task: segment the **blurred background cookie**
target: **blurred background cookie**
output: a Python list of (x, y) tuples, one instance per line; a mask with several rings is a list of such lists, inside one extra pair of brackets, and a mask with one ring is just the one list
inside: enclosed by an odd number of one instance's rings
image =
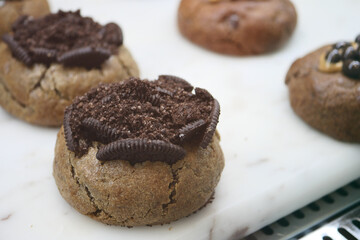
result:
[(253, 1), (237, 0), (182, 0), (178, 10), (178, 25), (181, 33), (191, 41), (210, 50), (225, 54), (236, 55), (251, 55), (260, 54), (275, 50), (284, 44), (291, 36), (295, 28), (297, 21), (297, 15), (293, 4), (288, 0), (257, 0)]
[(322, 47), (295, 61), (289, 70), (286, 77), (286, 84), (288, 85), (291, 105), (296, 114), (300, 116), (307, 123), (318, 130), (339, 140), (353, 142), (360, 142), (360, 96), (359, 92), (360, 88), (360, 54), (359, 50), (360, 40), (360, 34), (353, 42), (340, 42), (330, 45)]
[(26, 16), (19, 17), (12, 26), (14, 32), (3, 35), (3, 41), (0, 45), (0, 105), (10, 113), (19, 118), (31, 123), (49, 126), (60, 126), (62, 122), (64, 109), (70, 104), (74, 97), (83, 94), (100, 83), (121, 81), (132, 76), (138, 76), (139, 72), (136, 64), (129, 52), (123, 45), (123, 36), (121, 28), (116, 23), (110, 23), (103, 26), (95, 22), (90, 18), (81, 16), (79, 11), (75, 12), (64, 12), (60, 11), (56, 14), (52, 14), (36, 19)]
[(28, 15), (38, 17), (51, 13), (49, 7), (47, 0), (18, 0), (16, 1), (12, 0), (4, 0), (0, 2), (0, 36), (6, 33), (11, 31), (11, 27), (14, 21), (19, 17), (23, 15)]
[(220, 104), (204, 89), (196, 88), (194, 93), (191, 85), (184, 80), (173, 76), (161, 76), (155, 81), (145, 81), (133, 78), (121, 83), (103, 84), (75, 100), (66, 110), (63, 127), (58, 134), (55, 151), (54, 170), (53, 174), (60, 192), (64, 199), (79, 212), (103, 223), (126, 226), (164, 224), (192, 214), (207, 204), (211, 199), (224, 167), (224, 157), (219, 143), (220, 139), (216, 129), (220, 112)]

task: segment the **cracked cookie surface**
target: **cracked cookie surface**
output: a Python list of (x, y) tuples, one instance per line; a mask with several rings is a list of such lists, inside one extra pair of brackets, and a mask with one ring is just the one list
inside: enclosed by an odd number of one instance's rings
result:
[(9, 49), (4, 43), (0, 43), (0, 105), (11, 114), (30, 123), (48, 126), (61, 126), (63, 119), (64, 108), (69, 105), (74, 97), (83, 94), (100, 83), (107, 83), (121, 81), (132, 76), (138, 76), (139, 72), (136, 64), (129, 52), (124, 46), (120, 47), (117, 55), (113, 55), (104, 63), (100, 69), (94, 69), (88, 70), (79, 67), (67, 68), (55, 63), (48, 67), (41, 64), (36, 64), (29, 68), (20, 62), (13, 58)]
[(196, 0), (182, 0), (178, 10), (178, 25), (181, 33), (187, 38), (193, 42), (210, 50), (225, 54), (236, 55), (251, 55), (260, 54), (275, 50), (284, 44), (291, 36), (295, 28), (297, 21), (297, 15), (293, 4), (288, 0), (248, 0), (226, 1)]
[(21, 0), (17, 1), (5, 1), (4, 5), (0, 6), (0, 36), (6, 33), (11, 31), (11, 27), (13, 23), (16, 19), (22, 15), (29, 15), (35, 17), (39, 17), (49, 13), (50, 11), (49, 6), (47, 0)]
[(219, 144), (219, 134), (215, 134), (210, 144), (205, 149), (189, 145), (184, 146), (187, 152), (185, 158), (171, 165), (163, 162), (145, 162), (132, 165), (127, 161), (120, 160), (116, 161), (101, 162), (96, 159), (96, 153), (99, 147), (95, 141), (87, 154), (77, 158), (74, 153), (67, 149), (65, 141), (63, 128), (59, 131), (55, 151), (54, 170), (53, 174), (60, 193), (68, 203), (81, 213), (101, 222), (108, 224), (126, 226), (151, 225), (168, 223), (189, 215), (204, 206), (212, 196), (224, 166), (223, 154)]

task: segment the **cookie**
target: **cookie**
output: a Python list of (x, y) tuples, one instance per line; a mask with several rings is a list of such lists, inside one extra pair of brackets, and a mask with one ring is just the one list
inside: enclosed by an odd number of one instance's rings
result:
[(332, 137), (339, 140), (349, 142), (360, 142), (360, 61), (359, 49), (360, 37), (358, 37), (355, 42), (340, 42), (335, 44), (322, 47), (295, 61), (290, 68), (286, 77), (286, 83), (289, 89), (289, 94), (291, 105), (295, 113), (311, 126)]
[(60, 126), (63, 120), (64, 108), (69, 105), (76, 96), (81, 95), (101, 83), (117, 82), (139, 74), (137, 66), (129, 52), (123, 44), (123, 35), (120, 27), (113, 23), (103, 26), (95, 22), (90, 18), (81, 17), (80, 12), (64, 12), (60, 11), (56, 14), (51, 14), (38, 19), (25, 16), (18, 19), (13, 26), (13, 33), (3, 35), (3, 41), (0, 45), (0, 105), (11, 114), (30, 123), (48, 126)]
[(6, 0), (4, 1), (0, 1), (0, 36), (6, 33), (11, 32), (11, 27), (14, 22), (18, 18), (23, 15), (29, 15), (35, 17), (40, 17), (49, 13), (50, 13), (49, 6), (47, 0), (16, 0), (18, 1), (10, 0)]
[(191, 41), (207, 49), (220, 53), (232, 55), (252, 55), (261, 54), (275, 50), (284, 44), (291, 36), (295, 28), (297, 21), (297, 16), (296, 11), (292, 3), (288, 0), (188, 0), (182, 0), (178, 10), (178, 26), (182, 34)]
[(152, 225), (168, 223), (189, 215), (206, 205), (212, 197), (224, 166), (224, 158), (219, 142), (219, 134), (215, 132), (220, 112), (220, 104), (204, 89), (196, 88), (193, 94), (193, 87), (182, 79), (165, 75), (154, 81), (141, 80), (133, 78), (121, 83), (103, 84), (76, 99), (66, 110), (63, 126), (59, 132), (56, 144), (53, 174), (59, 190), (64, 199), (79, 212), (101, 222), (108, 224), (126, 226)]

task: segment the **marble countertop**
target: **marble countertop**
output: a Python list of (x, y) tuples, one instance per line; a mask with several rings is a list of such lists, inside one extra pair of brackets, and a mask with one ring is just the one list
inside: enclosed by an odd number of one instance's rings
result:
[(78, 213), (61, 198), (52, 176), (52, 165), (57, 129), (43, 128), (27, 124), (14, 118), (0, 109), (0, 144), (2, 148), (0, 175), (0, 239), (85, 239), (89, 240), (134, 239), (238, 239), (285, 215), (360, 176), (360, 146), (336, 141), (312, 129), (301, 121), (291, 110), (284, 80), (287, 69), (296, 58), (322, 45), (340, 40), (352, 40), (359, 32), (357, 21), (360, 7), (360, 0), (293, 0), (298, 10), (299, 22), (293, 37), (286, 46), (274, 53), (256, 57), (229, 57), (206, 51), (192, 44), (180, 36), (176, 24), (176, 12), (179, 0), (76, 0), (51, 0), (51, 6), (54, 11), (60, 8), (65, 10), (81, 8), (83, 15), (88, 15), (103, 23), (114, 21), (120, 24), (124, 31), (125, 43), (137, 61), (143, 78), (153, 79), (162, 74), (180, 75), (196, 86), (207, 88), (220, 102), (222, 111), (218, 128), (222, 138), (221, 144), (226, 158), (226, 165), (217, 189), (214, 202), (194, 215), (163, 226), (124, 228), (104, 225)]

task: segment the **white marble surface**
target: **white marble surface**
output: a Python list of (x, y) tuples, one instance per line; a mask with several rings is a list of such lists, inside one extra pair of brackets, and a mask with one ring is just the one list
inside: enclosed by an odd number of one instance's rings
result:
[(81, 8), (84, 15), (91, 15), (101, 22), (116, 21), (123, 27), (126, 43), (139, 64), (142, 77), (153, 79), (159, 74), (167, 73), (182, 76), (196, 86), (207, 88), (221, 102), (222, 112), (219, 127), (226, 164), (221, 180), (217, 188), (214, 202), (196, 214), (176, 222), (163, 226), (127, 228), (107, 226), (79, 214), (64, 201), (59, 194), (52, 176), (53, 152), (57, 130), (32, 126), (15, 119), (0, 109), (0, 143), (2, 151), (0, 174), (0, 239), (85, 239), (89, 240), (110, 239), (239, 239), (243, 234), (248, 234), (360, 176), (360, 146), (356, 144), (346, 144), (330, 139), (307, 126), (293, 114), (288, 102), (287, 90), (284, 84), (284, 77), (289, 66), (294, 59), (323, 44), (343, 39), (353, 39), (359, 32), (358, 24), (360, 4), (359, 0), (294, 0), (299, 14), (299, 21), (295, 34), (289, 43), (279, 51), (265, 56), (240, 58), (223, 56), (201, 49), (182, 38), (177, 31), (175, 17), (178, 0), (76, 0), (52, 0), (52, 10)]

